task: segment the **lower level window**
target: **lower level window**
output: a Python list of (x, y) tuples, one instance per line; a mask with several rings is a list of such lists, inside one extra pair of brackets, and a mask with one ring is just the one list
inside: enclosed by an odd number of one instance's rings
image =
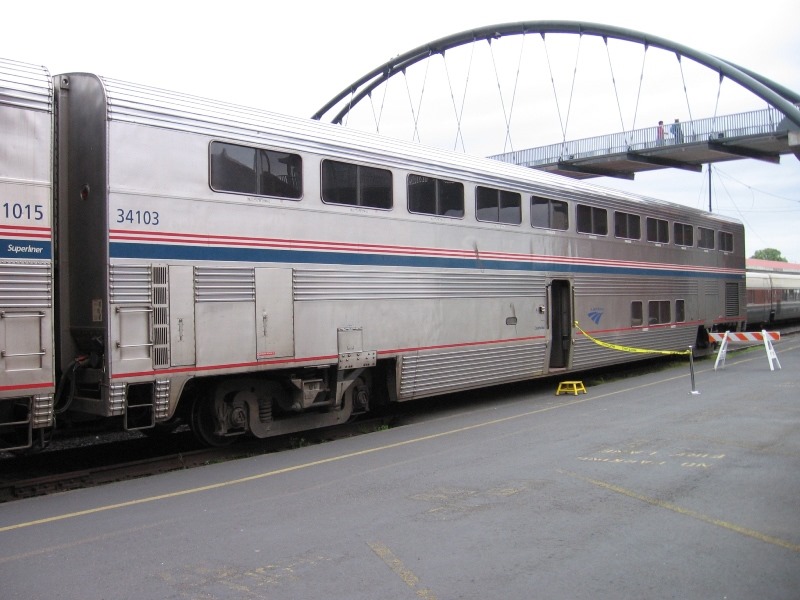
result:
[(635, 301), (631, 303), (631, 326), (636, 327), (643, 325), (643, 303), (640, 301)]
[(676, 322), (686, 322), (685, 307), (685, 300), (676, 300), (676, 319), (675, 317)]
[(650, 301), (648, 304), (648, 324), (652, 325), (657, 324), (662, 324), (671, 322), (670, 303), (667, 299), (662, 301)]

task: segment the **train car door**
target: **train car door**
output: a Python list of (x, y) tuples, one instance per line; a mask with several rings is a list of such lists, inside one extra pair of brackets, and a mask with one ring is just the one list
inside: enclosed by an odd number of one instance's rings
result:
[(170, 333), (171, 361), (171, 366), (186, 366), (195, 364), (195, 313), (194, 290), (194, 268), (190, 266), (174, 266), (169, 266), (169, 291), (170, 305), (169, 314), (170, 324), (169, 329)]
[(294, 355), (294, 323), (292, 269), (274, 268), (257, 268), (256, 273), (256, 303), (255, 307), (256, 329), (256, 344), (257, 360), (266, 360), (283, 357), (288, 357)]
[(571, 284), (569, 280), (554, 279), (549, 283), (550, 321), (550, 347), (549, 370), (565, 369), (569, 367), (572, 344), (572, 329), (573, 325), (572, 310), (572, 297)]

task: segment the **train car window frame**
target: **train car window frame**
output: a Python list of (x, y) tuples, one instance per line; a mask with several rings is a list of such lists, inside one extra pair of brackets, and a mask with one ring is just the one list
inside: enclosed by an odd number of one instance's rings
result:
[(569, 216), (568, 203), (565, 201), (557, 200), (536, 196), (530, 196), (530, 214), (532, 227), (552, 230), (565, 231), (569, 230)]
[(608, 225), (607, 210), (603, 208), (582, 204), (576, 205), (576, 231), (579, 233), (604, 236), (608, 236)]
[(708, 228), (700, 226), (698, 229), (698, 247), (703, 249), (712, 250), (715, 248), (715, 230)]
[(692, 225), (678, 222), (674, 222), (673, 226), (674, 244), (679, 246), (688, 247), (694, 247), (694, 229)]
[[(521, 193), (482, 186), (476, 186), (475, 199), (475, 213), (477, 221), (513, 225), (521, 225), (522, 219)], [(508, 220), (510, 216), (514, 220)]]
[(299, 154), (278, 150), (212, 140), (209, 145), (209, 187), (216, 192), (241, 194), (253, 196), (273, 197), (297, 201), (303, 197), (303, 187), (302, 158)]
[(635, 214), (618, 211), (614, 211), (615, 237), (628, 240), (641, 240), (641, 217)]
[(671, 322), (671, 304), (669, 300), (656, 300), (648, 302), (648, 325), (654, 325), (667, 324)]
[(321, 163), (320, 193), (322, 201), (327, 204), (347, 206), (380, 210), (393, 210), (393, 174), (391, 170), (354, 163), (329, 159), (324, 159)]
[(733, 234), (729, 232), (719, 231), (718, 234), (718, 246), (720, 251), (729, 253), (734, 251), (734, 243)]
[(458, 181), (446, 180), (419, 174), (407, 174), (407, 195), (408, 209), (410, 213), (457, 219), (463, 219), (465, 212), (465, 205), (464, 184)]
[(631, 327), (640, 327), (644, 324), (643, 309), (643, 301), (632, 301), (631, 304)]
[(675, 304), (675, 323), (682, 323), (686, 321), (685, 308), (685, 300), (681, 299), (676, 299)]
[(664, 244), (669, 244), (669, 222), (666, 220), (653, 217), (646, 217), (646, 238), (648, 242)]

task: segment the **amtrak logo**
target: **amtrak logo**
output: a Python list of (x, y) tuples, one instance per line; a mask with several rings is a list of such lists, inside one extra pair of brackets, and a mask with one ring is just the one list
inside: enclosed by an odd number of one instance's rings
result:
[(595, 324), (599, 324), (600, 321), (603, 315), (603, 309), (593, 309), (588, 312), (588, 316)]

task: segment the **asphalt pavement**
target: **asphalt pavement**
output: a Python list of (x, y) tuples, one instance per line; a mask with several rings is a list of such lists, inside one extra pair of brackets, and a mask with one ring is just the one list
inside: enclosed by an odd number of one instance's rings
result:
[(714, 370), (714, 359), (696, 362), (693, 386), (688, 363), (604, 382), (586, 380), (587, 393), (554, 395), (559, 380), (533, 382), (434, 400), (435, 409), (406, 419), (403, 426), (347, 439), (99, 487), (0, 504), (0, 596), (3, 600), (68, 599), (428, 599), (799, 599), (800, 587), (800, 340), (789, 336), (774, 346), (782, 368), (771, 371), (764, 347), (727, 354), (725, 369)]

